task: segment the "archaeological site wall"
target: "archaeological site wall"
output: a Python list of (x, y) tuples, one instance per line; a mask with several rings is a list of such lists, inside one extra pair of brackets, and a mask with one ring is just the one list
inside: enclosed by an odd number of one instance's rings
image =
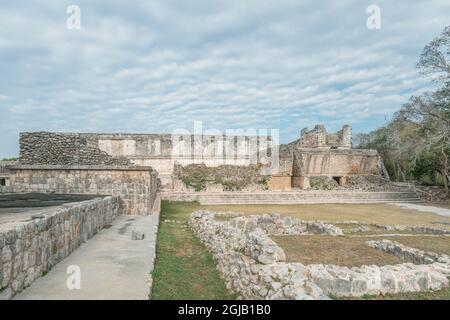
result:
[(90, 194), (111, 195), (120, 197), (120, 213), (130, 215), (149, 215), (156, 198), (158, 178), (157, 172), (148, 167), (143, 167), (91, 166), (31, 165), (10, 166), (11, 176), (11, 186), (14, 192), (49, 192), (73, 194)]
[(0, 300), (9, 299), (27, 287), (38, 278), (44, 275), (55, 265), (69, 255), (84, 242), (92, 237), (117, 217), (119, 213), (119, 197), (107, 196), (81, 202), (66, 204), (59, 207), (41, 209), (32, 213), (34, 218), (22, 222), (11, 224), (5, 223), (0, 225)]
[(238, 166), (232, 165), (224, 165), (213, 167), (209, 167), (204, 164), (190, 164), (185, 166), (175, 165), (173, 176), (174, 182), (173, 190), (178, 191), (211, 191), (215, 192), (230, 191), (261, 191), (267, 189), (267, 181), (269, 177), (261, 174), (261, 165)]
[(73, 133), (28, 132), (20, 134), (20, 164), (61, 165), (89, 165), (150, 166), (158, 172), (163, 184), (167, 183), (176, 163), (183, 165), (195, 163), (203, 163), (208, 166), (233, 165), (242, 166), (257, 162), (262, 156), (258, 150), (270, 150), (272, 145), (272, 138), (268, 136), (235, 136), (215, 135), (149, 134), (107, 134)]

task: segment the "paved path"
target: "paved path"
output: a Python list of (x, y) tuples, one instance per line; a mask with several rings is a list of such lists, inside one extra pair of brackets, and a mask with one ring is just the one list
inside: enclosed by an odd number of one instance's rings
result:
[(435, 214), (443, 216), (450, 217), (450, 210), (445, 208), (430, 206), (421, 205), (408, 203), (392, 203), (392, 205), (394, 205), (398, 206), (402, 208), (411, 209), (417, 210), (418, 211), (435, 213)]
[[(150, 272), (153, 266), (156, 239), (157, 215), (150, 216), (120, 216), (113, 223), (112, 227), (103, 230), (76, 250), (69, 256), (58, 264), (46, 275), (38, 279), (29, 287), (15, 297), (15, 299), (141, 299), (148, 299), (149, 293), (148, 281)], [(81, 290), (69, 290), (66, 285), (67, 280), (70, 275), (65, 272), (70, 265), (79, 265), (81, 272)], [(131, 233), (132, 229), (143, 231), (145, 235), (145, 240), (131, 240)]]

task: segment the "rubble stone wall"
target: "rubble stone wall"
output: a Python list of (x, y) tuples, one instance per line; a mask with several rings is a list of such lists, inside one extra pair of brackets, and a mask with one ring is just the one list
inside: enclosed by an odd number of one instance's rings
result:
[(16, 294), (20, 292), (38, 278), (44, 275), (55, 265), (70, 254), (84, 242), (91, 238), (103, 228), (111, 223), (119, 213), (119, 197), (108, 196), (76, 203), (68, 204), (58, 207), (35, 212), (32, 219), (9, 226), (3, 225), (0, 229), (0, 299), (10, 299)]
[[(174, 179), (181, 181), (185, 188), (189, 188), (193, 191), (261, 191), (267, 189), (267, 181), (269, 177), (261, 174), (261, 167), (257, 165), (241, 166), (224, 165), (212, 168), (202, 164), (191, 164), (186, 166), (176, 165), (173, 172)], [(174, 185), (174, 190), (180, 190), (180, 185)]]
[[(28, 165), (88, 165), (151, 166), (161, 174), (172, 174), (174, 165), (178, 163), (185, 165), (196, 163), (202, 163), (214, 167), (224, 165), (238, 165), (245, 166), (255, 162), (259, 159), (267, 157), (272, 147), (272, 138), (268, 136), (229, 136), (166, 134), (138, 134), (74, 133), (25, 132), (20, 134), (20, 163)], [(262, 154), (259, 150), (269, 150)]]
[[(426, 260), (431, 254), (422, 255), (416, 248), (401, 248), (377, 242), (367, 244), (377, 249), (395, 253), (409, 261), (413, 260), (421, 264), (406, 263), (395, 265), (378, 266), (374, 265), (349, 268), (341, 266), (317, 264), (305, 265), (298, 263), (285, 263), (285, 252), (270, 238), (270, 234), (327, 234), (336, 236), (343, 235), (342, 230), (328, 223), (317, 221), (307, 222), (287, 217), (281, 219), (278, 215), (244, 216), (234, 213), (221, 214), (207, 211), (197, 211), (192, 214), (189, 224), (191, 228), (212, 253), (225, 280), (227, 288), (237, 293), (244, 299), (327, 299), (329, 295), (340, 297), (386, 294), (394, 294), (404, 292), (415, 292), (441, 289), (449, 285), (450, 265), (449, 257), (436, 255), (433, 260)], [(216, 215), (226, 216), (229, 220), (215, 220)], [(411, 255), (418, 256), (413, 259)]]

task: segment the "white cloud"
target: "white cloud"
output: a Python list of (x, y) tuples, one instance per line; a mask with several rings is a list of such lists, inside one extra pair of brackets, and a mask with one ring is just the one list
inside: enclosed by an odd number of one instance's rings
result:
[(370, 130), (381, 124), (413, 94), (426, 90), (428, 83), (419, 77), (414, 67), (423, 46), (439, 33), (448, 22), (449, 2), (436, 0), (422, 3), (378, 1), (382, 16), (382, 30), (372, 32), (366, 28), (366, 7), (372, 3), (355, 0), (318, 2), (314, 1), (281, 0), (175, 1), (162, 0), (131, 3), (127, 1), (100, 2), (83, 0), (78, 1), (82, 14), (82, 30), (70, 31), (65, 26), (65, 2), (45, 0), (35, 4), (6, 3), (0, 11), (0, 126), (4, 134), (0, 144), (0, 157), (17, 153), (18, 132), (28, 130), (135, 132), (168, 132), (181, 126), (191, 129), (194, 120), (203, 120), (205, 127), (222, 129), (243, 127), (280, 128), (283, 142), (295, 138), (302, 127), (322, 122), (335, 131), (344, 122), (353, 124), (356, 130)]

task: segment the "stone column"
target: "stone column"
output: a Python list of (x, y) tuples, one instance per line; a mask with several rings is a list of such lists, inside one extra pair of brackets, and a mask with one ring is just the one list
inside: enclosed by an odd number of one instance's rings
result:
[(327, 147), (326, 144), (326, 131), (324, 125), (316, 125), (314, 131), (314, 132), (316, 136), (316, 143), (317, 143), (316, 147), (319, 148), (323, 148)]
[(347, 125), (344, 125), (342, 131), (342, 135), (339, 148), (342, 149), (351, 149), (352, 147), (352, 131), (351, 126)]

